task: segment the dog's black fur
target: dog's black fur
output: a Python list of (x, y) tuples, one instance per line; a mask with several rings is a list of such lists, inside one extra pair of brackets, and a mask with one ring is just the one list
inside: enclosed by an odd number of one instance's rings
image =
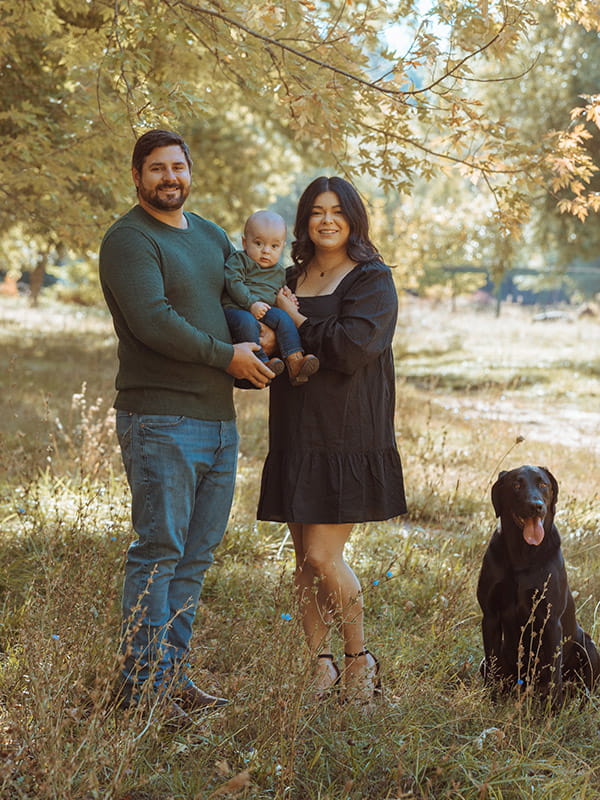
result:
[(600, 673), (600, 657), (592, 640), (577, 623), (573, 597), (569, 589), (559, 533), (554, 523), (558, 483), (546, 467), (523, 466), (501, 474), (492, 488), (492, 501), (499, 523), (485, 552), (476, 595), (483, 612), (482, 628), (485, 657), (480, 667), (485, 681), (506, 690), (516, 685), (532, 685), (541, 698), (550, 697), (555, 704), (562, 701), (564, 682), (581, 682), (591, 691)]

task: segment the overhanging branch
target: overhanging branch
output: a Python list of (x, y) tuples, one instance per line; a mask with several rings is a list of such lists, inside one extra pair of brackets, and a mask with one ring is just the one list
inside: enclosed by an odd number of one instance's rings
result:
[(470, 60), (480, 55), (492, 46), (499, 38), (508, 26), (508, 22), (506, 18), (497, 32), (477, 49), (467, 54), (441, 76), (431, 83), (418, 89), (405, 90), (392, 88), (379, 85), (381, 78), (374, 81), (369, 80), (357, 74), (317, 58), (282, 41), (262, 33), (229, 16), (217, 8), (213, 9), (198, 5), (186, 0), (162, 0), (173, 12), (178, 8), (183, 8), (194, 15), (211, 17), (242, 31), (250, 37), (329, 72), (344, 78), (357, 85), (378, 93), (389, 98), (391, 97), (406, 105), (409, 99), (424, 94), (438, 86), (445, 80), (452, 77), (456, 79), (456, 73)]

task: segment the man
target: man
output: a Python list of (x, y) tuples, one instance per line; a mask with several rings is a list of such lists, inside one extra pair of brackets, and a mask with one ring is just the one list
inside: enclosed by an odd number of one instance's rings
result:
[(139, 203), (109, 228), (100, 248), (100, 279), (118, 338), (119, 367), (116, 382), (117, 433), (132, 497), (132, 521), (137, 538), (128, 549), (123, 593), (123, 703), (138, 703), (143, 691), (166, 702), (169, 719), (187, 719), (187, 711), (222, 705), (228, 701), (202, 692), (185, 673), (185, 663), (204, 574), (225, 531), (233, 495), (238, 441), (233, 403), (233, 378), (245, 379), (262, 389), (274, 375), (253, 353), (259, 346), (250, 342), (232, 345), (220, 300), (224, 282), (224, 262), (234, 249), (223, 230), (213, 223), (182, 209), (190, 191), (192, 163), (187, 145), (178, 134), (157, 129), (143, 134), (134, 145), (132, 173)]

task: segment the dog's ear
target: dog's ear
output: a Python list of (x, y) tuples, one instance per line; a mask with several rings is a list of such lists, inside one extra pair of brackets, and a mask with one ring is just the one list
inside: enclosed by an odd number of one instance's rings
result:
[(501, 471), (498, 476), (497, 480), (492, 487), (491, 492), (492, 503), (496, 514), (496, 517), (500, 517), (501, 513), (501, 486), (503, 477), (508, 473), (505, 471)]
[(540, 466), (539, 469), (546, 473), (549, 479), (552, 490), (552, 499), (550, 508), (550, 512), (553, 517), (555, 513), (556, 503), (559, 488), (558, 483), (556, 479), (547, 467)]

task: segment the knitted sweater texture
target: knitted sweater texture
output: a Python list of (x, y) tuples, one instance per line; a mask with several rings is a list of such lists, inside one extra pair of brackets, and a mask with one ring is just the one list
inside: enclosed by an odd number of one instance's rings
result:
[(232, 394), (233, 380), (225, 371), (233, 356), (233, 346), (220, 301), (224, 285), (224, 262), (234, 249), (224, 231), (213, 223), (193, 213), (185, 212), (188, 229), (179, 229), (160, 222), (138, 205), (114, 223), (106, 233), (101, 244), (99, 263), (101, 285), (111, 314), (118, 339), (119, 368), (116, 379), (117, 396), (114, 404), (116, 408), (140, 413), (189, 416), (197, 419), (228, 420), (235, 417)]

